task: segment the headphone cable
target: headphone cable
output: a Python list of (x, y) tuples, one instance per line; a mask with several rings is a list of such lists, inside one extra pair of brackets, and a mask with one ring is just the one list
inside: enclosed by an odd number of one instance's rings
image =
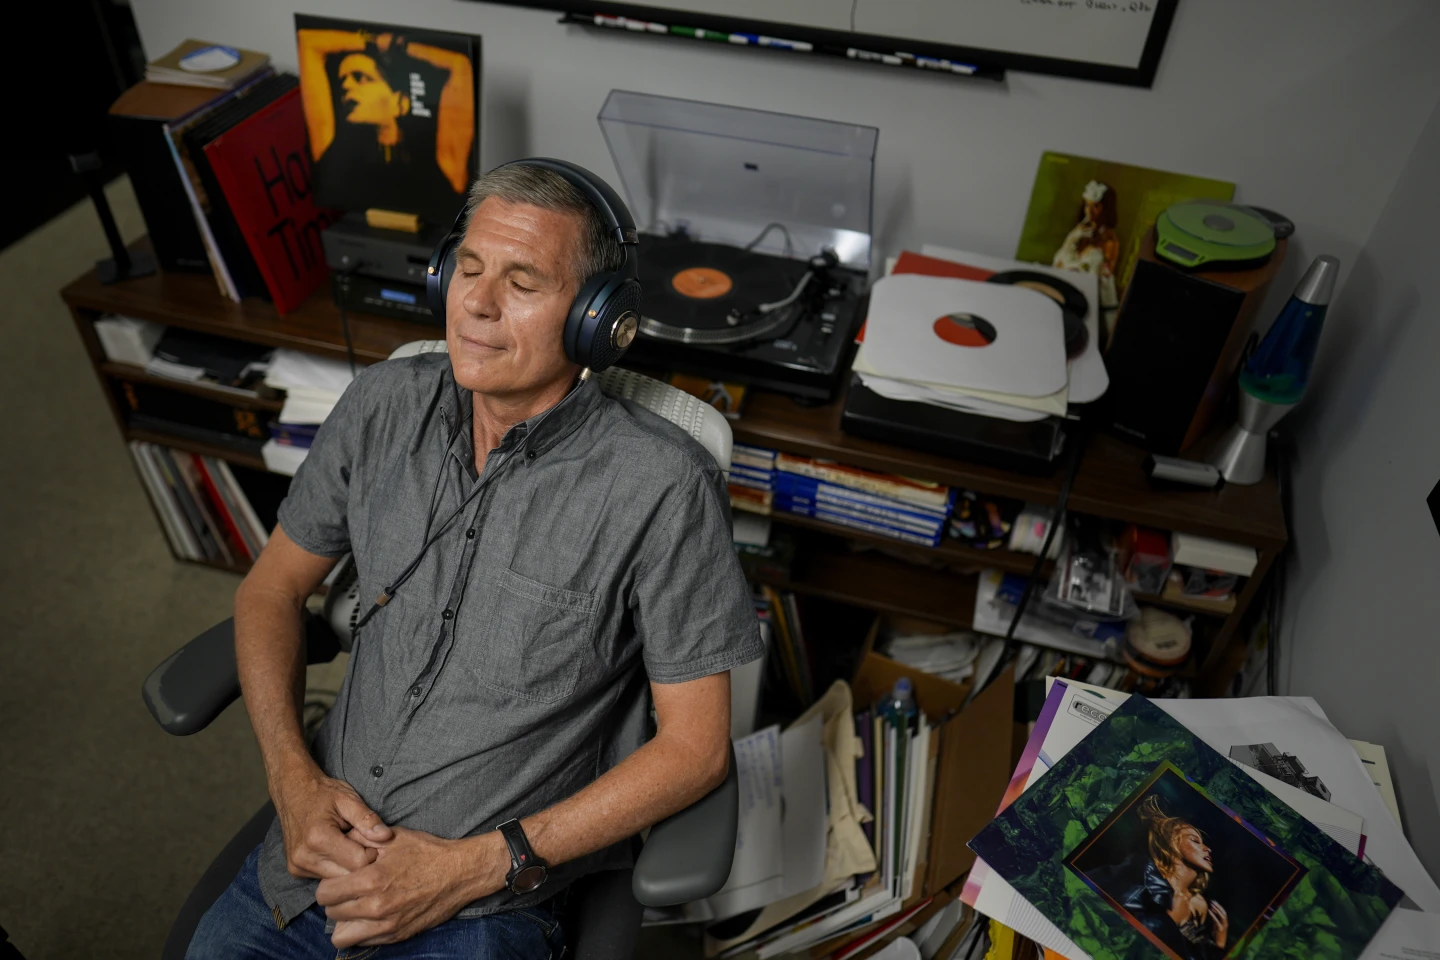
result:
[[(424, 542), (419, 550), (390, 585), (384, 588), (366, 612), (356, 623), (352, 632), (352, 637), (383, 607), (388, 604), (400, 587), (412, 577), (430, 548), (448, 530), (451, 525), (509, 464), (519, 449), (511, 451), (488, 478), (482, 478), (475, 487)], [(526, 450), (547, 418), (578, 392), (573, 386), (565, 397), (540, 416), (533, 427), (527, 430), (525, 444)]]
[[(351, 332), (343, 296), (337, 296), (335, 300), (345, 344), (352, 379), (358, 375), (356, 361)], [(336, 283), (345, 284), (349, 277), (358, 271), (360, 264), (357, 262), (351, 266), (337, 272)]]

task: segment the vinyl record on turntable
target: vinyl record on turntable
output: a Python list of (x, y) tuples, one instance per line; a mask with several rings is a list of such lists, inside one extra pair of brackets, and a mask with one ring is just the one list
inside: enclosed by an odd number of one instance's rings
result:
[(873, 285), (864, 340), (866, 362), (880, 375), (941, 385), (1034, 397), (1048, 396), (1066, 388), (1068, 379), (1061, 307), (1048, 297), (1036, 297), (1032, 291), (999, 284), (913, 274), (887, 276)]
[(806, 270), (805, 264), (745, 251), (738, 247), (671, 238), (644, 237), (639, 248), (639, 279), (644, 289), (641, 334), (652, 339), (720, 345), (749, 342), (778, 332), (794, 318), (790, 310), (782, 309), (763, 314), (757, 311), (760, 305), (782, 301), (792, 293)]

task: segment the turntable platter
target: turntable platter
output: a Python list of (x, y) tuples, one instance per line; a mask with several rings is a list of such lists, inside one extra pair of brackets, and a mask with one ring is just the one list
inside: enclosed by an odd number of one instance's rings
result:
[[(673, 238), (642, 235), (639, 250), (639, 278), (644, 290), (642, 333), (655, 338), (696, 342), (734, 343), (756, 338), (786, 319), (785, 315), (760, 318), (751, 315), (759, 305), (786, 299), (807, 270), (805, 264), (745, 251), (737, 247)], [(759, 330), (753, 323), (761, 318), (766, 331)], [(734, 316), (745, 316), (745, 321), (737, 325)]]

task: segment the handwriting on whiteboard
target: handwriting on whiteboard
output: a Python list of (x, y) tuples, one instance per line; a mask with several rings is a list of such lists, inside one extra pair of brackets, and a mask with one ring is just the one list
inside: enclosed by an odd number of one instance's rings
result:
[(1081, 9), (1106, 12), (1148, 14), (1154, 12), (1155, 4), (1149, 0), (1018, 0), (1021, 6), (1045, 6), (1060, 9)]

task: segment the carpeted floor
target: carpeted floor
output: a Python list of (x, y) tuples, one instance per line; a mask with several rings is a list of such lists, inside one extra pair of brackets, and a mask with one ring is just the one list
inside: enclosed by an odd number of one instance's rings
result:
[[(0, 422), (0, 747), (0, 925), (27, 959), (157, 956), (175, 912), (214, 854), (267, 797), (258, 754), (242, 707), (232, 707), (208, 729), (189, 739), (170, 738), (153, 723), (140, 698), (140, 683), (150, 668), (185, 640), (228, 615), (238, 577), (172, 559), (58, 290), (108, 252), (97, 219), (89, 203), (76, 206), (0, 254), (0, 388), (7, 413)], [(121, 178), (108, 191), (123, 236), (131, 240), (145, 231), (129, 182)], [(641, 955), (676, 957), (693, 951), (690, 940), (657, 932), (642, 945)], [(311, 678), (311, 686), (335, 685), (334, 669)]]

